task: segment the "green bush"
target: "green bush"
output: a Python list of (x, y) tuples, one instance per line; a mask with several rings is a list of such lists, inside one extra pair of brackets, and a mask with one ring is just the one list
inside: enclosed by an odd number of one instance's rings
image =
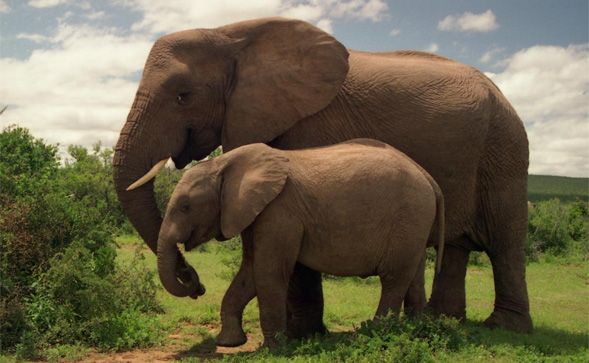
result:
[(567, 204), (562, 204), (557, 198), (552, 200), (538, 203), (535, 208), (531, 208), (529, 212), (526, 251), (528, 261), (538, 262), (541, 257), (560, 257), (571, 263), (577, 260), (587, 260), (588, 255), (589, 221), (588, 204), (582, 200)]
[(101, 249), (93, 253), (82, 245), (78, 240), (64, 251), (54, 256), (49, 262), (50, 268), (38, 278), (34, 285), (34, 292), (27, 302), (29, 318), (35, 329), (36, 341), (43, 346), (51, 346), (61, 344), (83, 344), (109, 350), (120, 350), (151, 345), (158, 340), (162, 329), (157, 320), (147, 315), (162, 311), (155, 297), (157, 286), (154, 281), (154, 271), (147, 269), (137, 262), (141, 255), (137, 254), (135, 260), (127, 266), (116, 266), (112, 269), (104, 269), (102, 265), (104, 261), (110, 261), (111, 252), (107, 249)]
[(2, 185), (0, 192), (0, 290), (1, 350), (15, 352), (18, 358), (37, 359), (40, 346), (53, 353), (53, 348), (83, 345), (111, 350), (118, 350), (150, 345), (159, 341), (161, 326), (150, 316), (161, 310), (155, 298), (154, 272), (147, 271), (138, 257), (128, 266), (121, 266), (116, 263), (115, 231), (125, 221), (112, 184), (112, 150), (95, 146), (92, 153), (78, 146), (67, 148), (74, 159), (58, 169), (57, 149), (33, 138), (26, 129), (11, 126), (1, 133), (0, 174)]
[(56, 175), (59, 163), (59, 159), (57, 155), (58, 147), (51, 145), (46, 145), (42, 139), (34, 139), (27, 129), (19, 127), (16, 125), (10, 125), (4, 129), (0, 136), (0, 194), (5, 196), (22, 197), (38, 194), (43, 192), (47, 183)]
[(55, 180), (57, 189), (66, 193), (68, 197), (85, 205), (92, 206), (106, 223), (119, 229), (128, 223), (121, 206), (114, 188), (114, 181), (112, 175), (112, 163), (114, 152), (112, 148), (102, 148), (100, 143), (96, 143), (90, 153), (85, 147), (77, 145), (70, 145), (67, 152), (74, 158), (66, 160), (65, 167), (59, 169), (59, 174)]
[(254, 353), (240, 354), (233, 356), (226, 356), (224, 361), (275, 361), (281, 358), (296, 358), (295, 361), (332, 362), (433, 362), (435, 354), (439, 352), (452, 352), (461, 350), (467, 343), (466, 334), (459, 326), (459, 322), (455, 319), (443, 317), (433, 317), (425, 315), (416, 318), (388, 316), (376, 323), (369, 321), (363, 322), (360, 327), (349, 333), (342, 333), (331, 336), (317, 336), (302, 341), (294, 341), (275, 351), (261, 350)]

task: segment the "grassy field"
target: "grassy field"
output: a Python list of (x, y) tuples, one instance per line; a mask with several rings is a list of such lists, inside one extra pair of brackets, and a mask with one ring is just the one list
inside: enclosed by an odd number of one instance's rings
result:
[(578, 178), (538, 175), (529, 175), (528, 182), (528, 200), (535, 203), (548, 200), (553, 198), (557, 198), (564, 202), (571, 202), (579, 199), (589, 202), (589, 178)]
[[(440, 361), (589, 361), (589, 264), (578, 265), (532, 264), (527, 267), (528, 288), (530, 297), (531, 311), (535, 326), (535, 332), (529, 335), (481, 328), (482, 321), (492, 312), (494, 294), (491, 266), (485, 265), (469, 268), (466, 281), (468, 321), (458, 328), (466, 337), (466, 344), (456, 351), (439, 351), (433, 354), (433, 359)], [(221, 353), (232, 353), (236, 350), (218, 349), (214, 346), (214, 338), (219, 328), (219, 310), (222, 297), (230, 282), (230, 276), (236, 267), (235, 252), (229, 253), (212, 242), (205, 252), (193, 252), (186, 254), (188, 260), (199, 272), (202, 282), (207, 286), (207, 293), (196, 301), (186, 298), (175, 298), (162, 289), (159, 293), (166, 313), (157, 317), (168, 332), (158, 349), (172, 353), (175, 360), (188, 362), (196, 362), (203, 358), (219, 358)], [(377, 278), (362, 280), (353, 278), (341, 279), (328, 279), (324, 280), (325, 302), (325, 321), (330, 331), (336, 336), (360, 326), (363, 321), (371, 319), (376, 308), (381, 288)], [(243, 351), (254, 351), (262, 341), (258, 318), (257, 304), (254, 299), (247, 307), (244, 316), (244, 325), (249, 340)], [(278, 360), (311, 361), (308, 356), (260, 356), (255, 353), (240, 353), (245, 357), (238, 356), (240, 360)], [(133, 239), (124, 239), (122, 243), (128, 245), (119, 251), (119, 259), (130, 260), (134, 252), (129, 244)], [(145, 263), (155, 269), (155, 255), (145, 250)], [(426, 276), (426, 286), (430, 289), (433, 276), (433, 266), (429, 266)]]

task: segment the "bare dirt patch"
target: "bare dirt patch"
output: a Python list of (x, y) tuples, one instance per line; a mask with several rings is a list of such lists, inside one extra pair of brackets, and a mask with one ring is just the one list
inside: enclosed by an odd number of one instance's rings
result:
[[(185, 332), (190, 329), (184, 329), (170, 333), (162, 346), (144, 349), (135, 349), (130, 351), (105, 353), (103, 352), (93, 352), (77, 362), (88, 363), (156, 363), (180, 361), (189, 358), (196, 358), (200, 361), (221, 360), (225, 354), (236, 354), (242, 352), (253, 352), (260, 346), (261, 342), (254, 336), (248, 336), (248, 342), (242, 346), (233, 348), (219, 347), (215, 346), (213, 338), (218, 332), (213, 326), (207, 326), (207, 329), (212, 336), (204, 339), (195, 335)], [(59, 362), (70, 362), (72, 361), (64, 359)], [(183, 324), (185, 328), (193, 324)]]

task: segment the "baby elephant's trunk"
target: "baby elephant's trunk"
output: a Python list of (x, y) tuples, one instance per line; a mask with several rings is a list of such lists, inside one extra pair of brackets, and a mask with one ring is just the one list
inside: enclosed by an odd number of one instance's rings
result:
[[(197, 272), (189, 264), (178, 264), (184, 258), (175, 244), (170, 245), (161, 240), (158, 243), (157, 259), (158, 273), (162, 284), (170, 294), (179, 297), (184, 297), (189, 296), (195, 299), (205, 293), (205, 287), (200, 282)], [(180, 282), (177, 277), (184, 275), (189, 277), (190, 285), (186, 285)]]

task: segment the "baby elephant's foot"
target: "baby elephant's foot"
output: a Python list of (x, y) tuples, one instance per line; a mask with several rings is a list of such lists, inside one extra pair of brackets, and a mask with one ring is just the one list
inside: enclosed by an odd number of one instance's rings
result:
[(245, 334), (242, 329), (222, 329), (218, 336), (216, 337), (215, 342), (216, 346), (231, 347), (236, 347), (244, 344), (247, 342), (247, 338)]

